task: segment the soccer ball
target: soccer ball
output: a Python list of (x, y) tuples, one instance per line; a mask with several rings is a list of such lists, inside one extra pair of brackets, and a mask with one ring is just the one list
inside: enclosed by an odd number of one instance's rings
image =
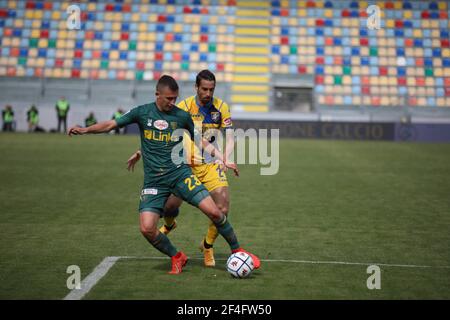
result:
[(251, 274), (254, 269), (254, 264), (253, 260), (250, 255), (244, 252), (238, 252), (232, 254), (227, 261), (227, 271), (234, 277), (239, 278), (243, 278), (247, 277)]

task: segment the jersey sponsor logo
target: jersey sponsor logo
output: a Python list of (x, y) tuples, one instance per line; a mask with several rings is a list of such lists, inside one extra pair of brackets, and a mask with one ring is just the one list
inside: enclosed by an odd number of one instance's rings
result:
[(170, 141), (178, 141), (178, 136), (176, 139), (172, 137), (171, 132), (167, 132), (165, 133), (160, 131), (154, 130), (144, 130), (144, 137), (145, 139), (168, 143)]
[(167, 121), (163, 120), (156, 120), (153, 124), (155, 128), (160, 129), (158, 130), (163, 130), (167, 129), (169, 125), (168, 125)]
[(152, 119), (148, 119), (147, 124), (148, 127), (151, 127), (152, 125)]
[(215, 123), (219, 122), (220, 118), (220, 113), (218, 112), (211, 112), (211, 118)]
[(158, 189), (154, 188), (147, 188), (142, 190), (142, 195), (157, 195), (158, 193)]

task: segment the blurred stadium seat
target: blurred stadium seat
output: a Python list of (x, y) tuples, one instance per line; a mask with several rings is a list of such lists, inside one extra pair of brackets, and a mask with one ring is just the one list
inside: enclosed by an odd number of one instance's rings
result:
[[(392, 107), (408, 104), (412, 106), (450, 107), (450, 78), (449, 5), (447, 1), (302, 1), (284, 0), (276, 1), (190, 0), (100, 1), (80, 1), (81, 30), (68, 30), (66, 22), (67, 16), (66, 9), (72, 3), (65, 1), (0, 1), (0, 32), (1, 38), (0, 77), (33, 77), (112, 80), (156, 80), (163, 73), (170, 73), (180, 81), (193, 81), (197, 72), (207, 68), (216, 74), (218, 81), (230, 84), (231, 91), (227, 97), (235, 111), (264, 112), (271, 110), (271, 79), (273, 75), (312, 76), (315, 104), (335, 107), (364, 105)], [(381, 8), (381, 30), (371, 30), (366, 27), (367, 6), (374, 3)]]

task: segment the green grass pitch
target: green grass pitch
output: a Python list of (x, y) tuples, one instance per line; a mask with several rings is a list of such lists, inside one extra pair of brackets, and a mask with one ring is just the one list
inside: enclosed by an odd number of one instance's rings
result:
[[(280, 140), (280, 172), (273, 176), (260, 176), (258, 165), (241, 165), (241, 178), (228, 175), (231, 187), (230, 219), (242, 245), (265, 260), (290, 260), (350, 262), (437, 266), (450, 266), (450, 145), (378, 142), (301, 140)], [(145, 241), (139, 231), (137, 209), (143, 176), (141, 163), (133, 174), (126, 170), (126, 160), (139, 145), (138, 136), (114, 136), (108, 135), (73, 137), (58, 135), (0, 134), (0, 299), (63, 299), (70, 291), (66, 286), (68, 265), (79, 265), (83, 279), (107, 256), (163, 257)], [(381, 290), (368, 290), (366, 265), (327, 264), (263, 261), (261, 269), (254, 272), (249, 279), (234, 279), (227, 273), (222, 259), (213, 270), (204, 268), (197, 247), (206, 230), (207, 220), (197, 209), (183, 203), (178, 227), (170, 236), (174, 244), (193, 258), (180, 276), (167, 275), (170, 266), (169, 259), (120, 259), (84, 298), (89, 299), (450, 299), (450, 268), (430, 268), (381, 266)], [(227, 259), (229, 251), (225, 241), (219, 238), (215, 246), (216, 258)]]

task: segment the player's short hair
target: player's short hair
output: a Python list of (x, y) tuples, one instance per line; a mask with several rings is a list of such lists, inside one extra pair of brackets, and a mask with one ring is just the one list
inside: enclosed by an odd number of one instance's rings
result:
[(199, 72), (196, 77), (196, 85), (199, 86), (201, 82), (201, 80), (214, 81), (214, 83), (216, 83), (216, 79), (214, 74), (211, 71), (207, 70), (203, 70)]
[(179, 89), (179, 87), (175, 79), (172, 77), (168, 75), (163, 75), (158, 81), (156, 86), (156, 90), (159, 91), (163, 88), (166, 87), (167, 87), (172, 91), (178, 91)]

